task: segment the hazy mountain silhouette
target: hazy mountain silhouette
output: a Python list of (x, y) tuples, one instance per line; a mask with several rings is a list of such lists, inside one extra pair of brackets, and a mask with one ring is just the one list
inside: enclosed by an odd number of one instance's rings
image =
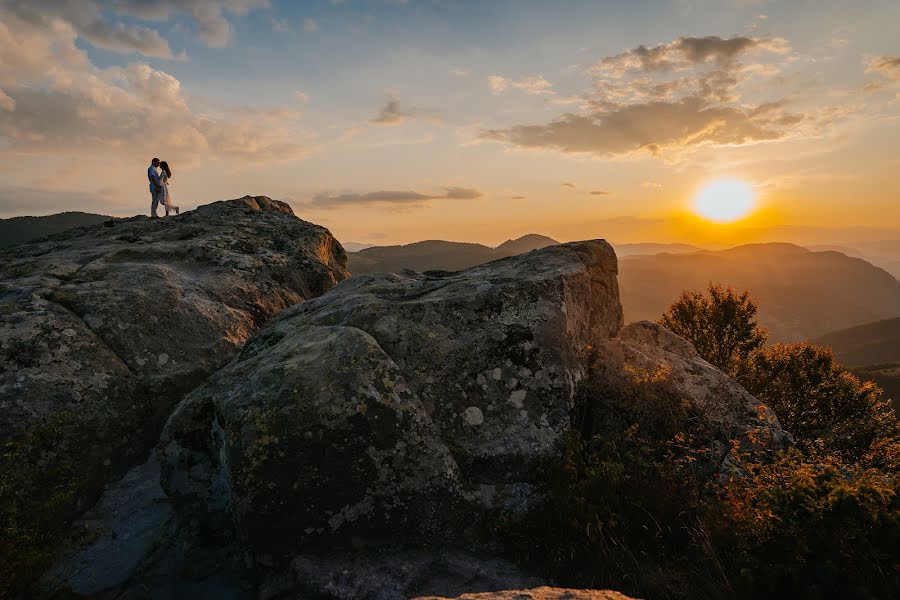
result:
[(900, 408), (900, 318), (881, 320), (849, 328), (831, 332), (812, 341), (820, 345), (830, 346), (834, 351), (836, 358), (862, 379), (873, 381), (883, 389), (886, 397), (894, 399), (895, 410)]
[[(355, 252), (350, 244), (344, 244), (349, 253), (349, 267), (352, 273), (395, 272), (410, 269), (418, 271), (435, 270), (459, 270), (493, 260), (561, 243), (553, 238), (538, 234), (528, 234), (519, 238), (507, 241), (494, 248), (479, 244), (436, 240), (417, 242), (405, 245), (365, 247)], [(699, 247), (688, 244), (672, 243), (635, 243), (614, 245), (617, 256), (649, 255), (663, 252), (682, 253), (700, 251)]]
[(628, 256), (651, 255), (663, 253), (667, 253), (678, 254), (701, 251), (702, 248), (690, 244), (680, 243), (632, 243), (628, 244), (613, 244), (615, 250), (617, 255), (620, 259)]
[(740, 290), (748, 289), (759, 304), (759, 321), (770, 330), (773, 340), (795, 341), (817, 337), (830, 331), (900, 315), (900, 282), (885, 271), (863, 260), (832, 251), (814, 252), (792, 244), (772, 243), (745, 245), (722, 251), (704, 251), (687, 254), (664, 254), (621, 258), (619, 265), (619, 282), (626, 320), (656, 319), (684, 289), (702, 289), (710, 282), (728, 284)]
[(828, 333), (812, 341), (817, 344), (831, 346), (837, 358), (846, 365), (853, 367), (857, 366), (900, 362), (900, 318), (886, 319)]
[[(704, 289), (709, 282), (723, 283), (741, 290), (748, 288), (760, 306), (760, 323), (768, 328), (776, 341), (796, 341), (813, 338), (831, 331), (900, 315), (900, 282), (888, 273), (864, 260), (831, 250), (816, 252), (796, 245), (784, 243), (749, 244), (719, 251), (701, 250), (687, 244), (646, 244), (615, 245), (619, 261), (619, 283), (626, 320), (657, 319), (684, 289)], [(538, 235), (527, 235), (492, 248), (479, 244), (443, 241), (425, 241), (399, 246), (372, 247), (349, 255), (349, 269), (354, 273), (442, 270), (454, 271), (556, 243), (553, 239)]]
[(486, 262), (515, 255), (560, 243), (556, 240), (542, 235), (530, 234), (512, 240), (508, 240), (495, 248), (479, 244), (438, 240), (429, 240), (403, 245), (372, 247), (348, 255), (348, 267), (351, 273), (395, 272), (410, 269), (421, 272), (431, 270), (457, 271)]
[(72, 228), (96, 224), (110, 219), (112, 217), (95, 214), (80, 212), (66, 212), (47, 216), (25, 216), (6, 219), (0, 219), (0, 247), (6, 247), (65, 231)]

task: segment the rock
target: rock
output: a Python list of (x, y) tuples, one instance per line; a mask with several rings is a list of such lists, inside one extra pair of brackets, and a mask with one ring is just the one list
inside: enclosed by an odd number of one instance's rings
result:
[(614, 253), (608, 244), (598, 241), (558, 246), (452, 273), (362, 275), (344, 281), (323, 297), (289, 308), (247, 344), (238, 359), (189, 396), (167, 424), (160, 444), (164, 489), (181, 502), (206, 505), (225, 488), (243, 539), (261, 564), (316, 547), (332, 547), (355, 539), (442, 543), (459, 535), (478, 521), (478, 510), (522, 510), (540, 497), (541, 467), (558, 456), (578, 381), (585, 377), (591, 345), (616, 333), (621, 325)]
[[(779, 446), (790, 441), (772, 414), (732, 380), (698, 357), (691, 345), (651, 322), (623, 327), (617, 287), (615, 254), (604, 241), (591, 241), (554, 246), (461, 271), (364, 275), (348, 278), (322, 296), (288, 308), (252, 337), (235, 360), (186, 397), (167, 423), (158, 445), (163, 487), (182, 516), (211, 530), (224, 529), (230, 521), (256, 568), (260, 597), (402, 598), (417, 594), (444, 594), (525, 588), (540, 584), (514, 573), (494, 581), (476, 574), (489, 572), (503, 540), (493, 537), (497, 519), (527, 518), (545, 510), (550, 469), (559, 465), (564, 443), (576, 417), (579, 382), (601, 370), (615, 385), (631, 372), (667, 370), (666, 384), (715, 428), (715, 470), (726, 464), (731, 439), (753, 439)], [(540, 589), (515, 593), (535, 598), (608, 593)]]
[(138, 217), (73, 230), (42, 240), (17, 246), (0, 253), (0, 476), (0, 518), (7, 531), (26, 531), (33, 526), (52, 528), (91, 506), (106, 483), (146, 458), (171, 410), (185, 394), (237, 355), (245, 340), (270, 317), (294, 303), (320, 295), (347, 276), (345, 251), (326, 229), (297, 219), (287, 205), (264, 197), (251, 197), (214, 203), (176, 217), (156, 220)]
[[(541, 583), (537, 578), (525, 575), (514, 565), (502, 559), (458, 550), (437, 550), (428, 552), (382, 547), (375, 553), (360, 551), (334, 556), (299, 556), (292, 561), (286, 578), (281, 579), (284, 593), (292, 597), (325, 597), (337, 600), (402, 600), (424, 594), (456, 594), (471, 590), (515, 589), (536, 586)], [(263, 584), (260, 595), (264, 598), (277, 596), (271, 581)]]
[(702, 416), (704, 423), (712, 427), (720, 443), (718, 450), (709, 459), (718, 466), (730, 450), (727, 443), (732, 440), (761, 443), (770, 448), (784, 448), (793, 442), (791, 435), (782, 430), (776, 415), (764, 404), (755, 398), (734, 380), (701, 358), (691, 344), (658, 324), (646, 320), (625, 326), (616, 337), (599, 343), (600, 368), (613, 377), (629, 372), (652, 373), (663, 371), (665, 385), (674, 395), (687, 401), (695, 413)]
[(243, 553), (230, 528), (216, 530), (212, 538), (203, 539), (197, 530), (179, 518), (172, 503), (159, 485), (159, 465), (154, 453), (146, 462), (133, 468), (104, 492), (97, 504), (74, 522), (51, 567), (40, 580), (38, 588), (40, 597), (64, 597), (68, 594), (99, 599), (134, 598), (163, 600), (176, 597), (219, 599), (252, 599), (252, 572), (246, 568)]
[(545, 587), (523, 590), (511, 590), (481, 593), (467, 593), (451, 598), (439, 596), (421, 596), (411, 600), (637, 600), (614, 591), (604, 590), (590, 590), (568, 589)]

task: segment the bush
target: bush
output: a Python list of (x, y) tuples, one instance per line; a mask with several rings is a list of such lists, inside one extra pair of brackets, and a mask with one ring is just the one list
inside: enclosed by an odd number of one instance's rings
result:
[(730, 287), (710, 284), (706, 293), (685, 290), (658, 321), (661, 325), (692, 343), (700, 356), (724, 372), (738, 378), (750, 354), (764, 345), (768, 336), (767, 332), (759, 327), (755, 319), (757, 307), (747, 291), (738, 294)]
[(863, 382), (837, 364), (830, 349), (803, 343), (791, 345), (779, 344), (758, 351), (750, 357), (743, 382), (746, 388), (775, 412), (784, 428), (793, 434), (800, 449), (810, 456), (820, 452), (835, 453), (847, 464), (861, 464), (896, 471), (900, 457), (900, 428), (890, 402), (884, 399), (881, 391), (873, 382)]
[[(632, 374), (627, 380), (613, 381), (596, 375), (579, 387), (572, 427), (566, 439), (563, 460), (552, 472), (548, 508), (534, 520), (505, 533), (520, 557), (546, 567), (559, 585), (590, 587), (611, 587), (630, 594), (655, 598), (691, 598), (697, 581), (709, 582), (711, 565), (703, 560), (697, 528), (703, 513), (705, 485), (712, 475), (707, 430), (698, 416), (666, 383), (666, 371)], [(690, 434), (685, 433), (687, 421), (693, 423)]]
[(829, 457), (812, 460), (797, 451), (788, 451), (769, 463), (745, 461), (723, 482), (719, 501), (713, 505), (706, 519), (719, 561), (727, 566), (728, 575), (737, 596), (746, 598), (775, 597), (822, 599), (838, 598), (855, 599), (896, 598), (900, 592), (900, 481), (875, 470), (860, 469)]

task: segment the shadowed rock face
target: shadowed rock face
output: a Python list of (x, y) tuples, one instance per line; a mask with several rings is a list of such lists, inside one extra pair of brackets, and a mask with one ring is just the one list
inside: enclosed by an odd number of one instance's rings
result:
[(36, 520), (61, 521), (88, 507), (106, 482), (143, 458), (156, 441), (162, 425), (182, 396), (235, 357), (244, 342), (263, 322), (286, 307), (321, 294), (347, 276), (345, 251), (326, 229), (297, 219), (288, 205), (260, 196), (210, 204), (176, 217), (156, 220), (137, 217), (74, 230), (0, 252), (0, 442), (4, 450), (0, 464), (4, 485), (0, 516), (4, 521), (27, 519), (18, 510), (25, 505)]
[(696, 414), (700, 415), (718, 442), (710, 449), (712, 462), (718, 464), (728, 456), (730, 441), (734, 440), (751, 444), (762, 443), (765, 447), (782, 448), (793, 442), (789, 433), (782, 430), (775, 414), (734, 380), (701, 358), (691, 344), (658, 324), (646, 320), (625, 326), (616, 337), (602, 342), (598, 345), (599, 363), (598, 368), (613, 376), (627, 372), (652, 373), (664, 371), (664, 384), (676, 397), (686, 399)]
[[(585, 376), (591, 342), (613, 336), (622, 324), (615, 277), (615, 255), (604, 241), (558, 246), (455, 273), (354, 276), (322, 298), (289, 309), (246, 346), (239, 358), (189, 397), (168, 423), (161, 442), (164, 487), (174, 496), (209, 501), (206, 490), (221, 490), (220, 477), (225, 472), (242, 533), (257, 552), (281, 554), (308, 546), (367, 533), (395, 538), (402, 532), (420, 541), (445, 536), (447, 527), (465, 527), (469, 508), (453, 510), (452, 506), (485, 504), (490, 508), (529, 503), (542, 462), (556, 457), (578, 381)], [(219, 438), (196, 434), (212, 422), (224, 432)]]
[(623, 329), (614, 252), (604, 240), (553, 246), (454, 273), (441, 272), (359, 275), (344, 281), (322, 297), (290, 307), (249, 340), (239, 357), (189, 396), (168, 422), (159, 444), (163, 488), (185, 510), (219, 523), (223, 514), (234, 517), (242, 541), (254, 556), (264, 581), (273, 574), (281, 589), (348, 597), (393, 598), (416, 592), (415, 586), (401, 577), (383, 594), (360, 593), (366, 583), (354, 575), (352, 585), (333, 573), (357, 573), (362, 555), (375, 573), (390, 570), (387, 548), (428, 546), (485, 549), (485, 526), (500, 514), (520, 516), (543, 507), (547, 465), (559, 460), (564, 437), (572, 422), (576, 387), (594, 367), (620, 375), (631, 369), (669, 369), (672, 387), (722, 432), (718, 460), (725, 460), (729, 441), (760, 429), (779, 446), (787, 440), (776, 419), (736, 383), (698, 357), (689, 343), (648, 322)]

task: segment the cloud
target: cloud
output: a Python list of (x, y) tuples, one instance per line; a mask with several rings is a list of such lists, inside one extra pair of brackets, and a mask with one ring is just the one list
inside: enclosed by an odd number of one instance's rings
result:
[(9, 111), (14, 111), (16, 107), (16, 101), (8, 95), (0, 88), (0, 110)]
[(561, 185), (564, 187), (575, 188), (577, 187), (575, 183), (567, 181), (568, 182), (563, 182)]
[(754, 50), (762, 50), (784, 54), (790, 49), (786, 41), (780, 38), (751, 38), (740, 36), (729, 38), (722, 38), (718, 36), (680, 37), (670, 43), (649, 47), (642, 45), (617, 55), (601, 59), (594, 68), (599, 72), (620, 77), (633, 72), (651, 72), (681, 70), (700, 65), (716, 64), (721, 65), (729, 63)]
[(649, 181), (650, 180), (641, 182), (641, 187), (656, 190), (662, 189), (663, 185), (657, 182)]
[(305, 18), (303, 21), (303, 27), (304, 31), (309, 32), (314, 32), (318, 30), (318, 23), (315, 19), (309, 18)]
[(381, 125), (396, 125), (401, 123), (407, 118), (412, 116), (412, 113), (401, 109), (399, 101), (396, 97), (391, 96), (376, 116), (370, 119), (370, 123)]
[(76, 43), (80, 35), (70, 23), (57, 19), (48, 24), (39, 19), (25, 20), (12, 13), (4, 12), (0, 24), (0, 82), (3, 92), (0, 114), (0, 136), (4, 141), (1, 152), (9, 154), (37, 154), (68, 157), (89, 155), (119, 158), (144, 155), (148, 148), (164, 150), (169, 158), (183, 163), (195, 161), (199, 156), (238, 158), (249, 162), (301, 158), (309, 152), (295, 112), (257, 111), (242, 107), (191, 106), (179, 80), (165, 72), (140, 63), (98, 69)]
[(129, 25), (107, 19), (103, 11), (110, 7), (91, 0), (31, 0), (27, 2), (18, 2), (11, 0), (0, 0), (0, 18), (7, 22), (15, 20), (34, 28), (47, 29), (58, 29), (70, 28), (73, 32), (93, 46), (120, 53), (130, 53), (135, 52), (148, 56), (159, 58), (172, 58), (172, 53), (168, 43), (155, 30), (139, 25)]
[(287, 20), (283, 19), (275, 18), (274, 16), (270, 16), (270, 22), (271, 22), (273, 31), (283, 33), (291, 32), (292, 28)]
[(785, 112), (779, 108), (762, 106), (749, 109), (709, 105), (699, 97), (688, 97), (676, 102), (654, 102), (641, 104), (613, 106), (584, 115), (566, 114), (545, 125), (516, 125), (509, 128), (483, 131), (482, 137), (528, 148), (547, 148), (569, 153), (590, 153), (602, 155), (625, 154), (641, 150), (656, 154), (665, 148), (692, 146), (705, 143), (720, 145), (779, 139), (785, 135), (784, 128), (802, 121), (804, 117)]
[[(266, 8), (270, 6), (269, 0), (158, 0), (151, 2), (144, 0), (115, 0), (114, 5), (117, 13), (151, 21), (167, 21), (177, 14), (183, 14), (189, 17), (195, 24), (198, 36), (211, 47), (221, 47), (228, 43), (233, 32), (231, 24), (226, 17), (226, 13), (238, 17), (243, 16), (255, 9)], [(84, 0), (70, 0), (79, 3)]]
[(900, 56), (881, 55), (879, 56), (868, 57), (865, 62), (866, 66), (865, 73), (873, 73), (895, 81), (900, 80)]
[(784, 138), (797, 130), (809, 117), (788, 111), (786, 102), (780, 99), (754, 104), (742, 99), (741, 84), (750, 77), (762, 79), (764, 83), (775, 78), (779, 71), (776, 65), (761, 63), (745, 64), (742, 60), (754, 52), (782, 55), (790, 49), (787, 42), (779, 38), (752, 38), (739, 36), (726, 39), (710, 36), (701, 38), (681, 37), (672, 42), (650, 47), (642, 46), (599, 60), (592, 70), (594, 92), (584, 95), (579, 112), (566, 112), (544, 124), (519, 124), (483, 130), (479, 137), (517, 147), (609, 156), (625, 155), (641, 152), (675, 158), (689, 149), (703, 145), (738, 145)]
[(440, 117), (428, 111), (415, 107), (403, 108), (397, 96), (390, 94), (385, 104), (374, 117), (369, 120), (369, 124), (380, 125), (399, 125), (408, 119), (417, 118), (426, 118), (436, 122), (440, 122)]
[(590, 192), (590, 195), (597, 196), (609, 196), (613, 194), (612, 192), (604, 190), (595, 190)]
[(509, 88), (518, 89), (528, 94), (537, 95), (554, 94), (551, 83), (541, 76), (529, 76), (517, 81), (497, 75), (489, 75), (487, 81), (492, 94), (497, 95), (501, 94)]
[(383, 206), (409, 208), (416, 208), (427, 207), (429, 201), (450, 199), (455, 200), (470, 200), (480, 198), (484, 196), (483, 192), (473, 188), (453, 187), (446, 187), (442, 192), (429, 194), (412, 191), (378, 191), (363, 193), (344, 193), (340, 194), (322, 193), (316, 194), (306, 205), (313, 208), (332, 209), (348, 206)]
[(159, 0), (152, 2), (141, 0), (30, 0), (26, 2), (14, 0), (0, 0), (0, 16), (5, 22), (12, 15), (18, 20), (43, 29), (70, 28), (80, 38), (95, 47), (121, 53), (136, 53), (149, 57), (171, 59), (173, 54), (168, 43), (156, 30), (133, 21), (166, 22), (180, 14), (187, 16), (194, 25), (200, 38), (212, 46), (223, 46), (230, 39), (232, 28), (224, 14), (240, 16), (255, 8), (268, 7), (269, 0)]
[(297, 100), (301, 102), (305, 102), (309, 101), (309, 94), (305, 92), (298, 90), (294, 92), (294, 96)]

